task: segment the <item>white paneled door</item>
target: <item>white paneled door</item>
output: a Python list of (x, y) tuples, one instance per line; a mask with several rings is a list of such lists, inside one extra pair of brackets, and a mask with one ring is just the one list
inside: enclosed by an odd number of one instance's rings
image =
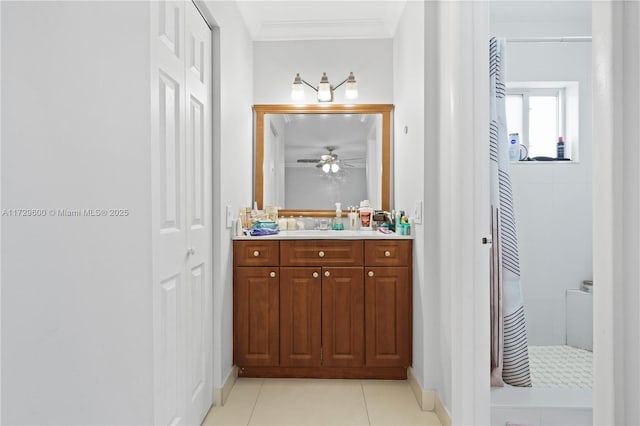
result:
[(211, 249), (212, 245), (211, 222), (211, 31), (191, 1), (151, 2), (152, 34), (151, 81), (153, 179), (154, 183), (153, 204), (154, 326), (155, 424), (201, 424), (212, 402), (212, 328)]

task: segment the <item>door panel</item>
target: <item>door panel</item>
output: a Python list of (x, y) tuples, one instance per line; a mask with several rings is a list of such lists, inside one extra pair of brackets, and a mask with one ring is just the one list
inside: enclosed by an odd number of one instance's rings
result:
[[(212, 248), (211, 210), (212, 202), (211, 176), (212, 152), (212, 91), (211, 31), (193, 3), (189, 1), (185, 3), (185, 31), (184, 38), (188, 45), (185, 49), (184, 69), (185, 81), (185, 126), (186, 140), (185, 146), (186, 166), (185, 177), (186, 183), (187, 267), (191, 274), (194, 294), (193, 304), (200, 307), (201, 311), (187, 312), (192, 321), (185, 332), (193, 344), (185, 346), (188, 351), (185, 376), (194, 380), (189, 384), (185, 418), (187, 424), (200, 424), (210, 408), (213, 398), (213, 386), (210, 378), (212, 374), (212, 349), (211, 342), (212, 330), (212, 290), (211, 286)], [(192, 64), (197, 64), (198, 73), (194, 75)]]
[(322, 325), (323, 365), (337, 367), (362, 367), (364, 359), (364, 283), (362, 267), (331, 267), (323, 269), (322, 294)]
[(279, 330), (280, 326), (279, 309), (280, 305), (278, 267), (237, 267), (234, 272), (234, 301), (233, 305), (234, 325), (234, 363), (240, 366), (277, 366), (279, 362)]
[(406, 367), (410, 366), (411, 332), (411, 288), (408, 267), (366, 267), (365, 290), (366, 367)]
[(184, 68), (180, 54), (183, 50), (182, 42), (184, 3), (177, 1), (157, 4), (157, 13), (151, 15), (156, 21), (157, 31), (151, 31), (156, 40), (154, 53), (158, 62), (152, 70), (152, 115), (156, 115), (152, 127), (154, 148), (152, 162), (156, 167), (154, 178), (154, 200), (155, 230), (154, 243), (155, 255), (154, 294), (156, 318), (154, 345), (155, 377), (160, 379), (156, 384), (155, 424), (180, 424), (184, 422), (186, 399), (186, 383), (184, 375), (186, 336), (185, 284), (188, 280), (185, 261), (187, 235), (185, 228), (185, 194), (184, 163), (185, 157), (184, 106)]
[(281, 272), (280, 288), (281, 342), (281, 367), (299, 367), (320, 366), (320, 358), (321, 336), (320, 330), (321, 324), (321, 308), (320, 304), (322, 280), (320, 276), (321, 268), (290, 268), (282, 267)]
[[(200, 424), (212, 401), (211, 373), (212, 369), (211, 208), (211, 32), (191, 1), (177, 1), (150, 2), (152, 47), (151, 52), (151, 73), (152, 203), (154, 307), (154, 374), (157, 378), (154, 399), (156, 424)], [(199, 46), (195, 55), (186, 47), (186, 40), (198, 40)], [(198, 65), (199, 78), (190, 78), (190, 64), (195, 60)]]

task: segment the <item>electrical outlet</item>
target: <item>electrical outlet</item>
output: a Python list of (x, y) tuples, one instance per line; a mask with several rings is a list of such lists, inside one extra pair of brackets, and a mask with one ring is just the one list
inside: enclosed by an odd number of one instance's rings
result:
[(413, 216), (413, 222), (416, 224), (422, 224), (423, 207), (423, 203), (422, 200), (415, 202)]
[(228, 205), (226, 207), (226, 228), (228, 229), (232, 228), (233, 224), (233, 218), (234, 220), (233, 214), (233, 210), (232, 206)]

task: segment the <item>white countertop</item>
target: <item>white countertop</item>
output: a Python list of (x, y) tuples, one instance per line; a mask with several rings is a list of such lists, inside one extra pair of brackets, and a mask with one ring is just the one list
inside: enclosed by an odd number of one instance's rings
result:
[(395, 233), (385, 234), (379, 231), (349, 230), (338, 231), (330, 230), (297, 230), (295, 231), (281, 231), (277, 234), (264, 236), (234, 236), (232, 240), (251, 240), (255, 239), (270, 240), (290, 240), (321, 239), (354, 240), (361, 239), (405, 239), (413, 239), (413, 235), (399, 235)]

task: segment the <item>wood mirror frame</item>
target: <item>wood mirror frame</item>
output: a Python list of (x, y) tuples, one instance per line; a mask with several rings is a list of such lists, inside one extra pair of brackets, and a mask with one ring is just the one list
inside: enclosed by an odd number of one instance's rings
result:
[[(365, 104), (345, 105), (323, 104), (304, 105), (286, 104), (278, 104), (266, 105), (253, 105), (255, 117), (254, 173), (254, 199), (257, 203), (259, 209), (263, 209), (264, 178), (263, 173), (264, 149), (264, 114), (382, 114), (382, 139), (381, 204), (382, 210), (389, 211), (390, 207), (391, 159), (391, 113), (393, 109), (393, 104)], [(331, 217), (335, 215), (335, 210), (290, 210), (284, 209), (279, 211), (280, 216)]]

